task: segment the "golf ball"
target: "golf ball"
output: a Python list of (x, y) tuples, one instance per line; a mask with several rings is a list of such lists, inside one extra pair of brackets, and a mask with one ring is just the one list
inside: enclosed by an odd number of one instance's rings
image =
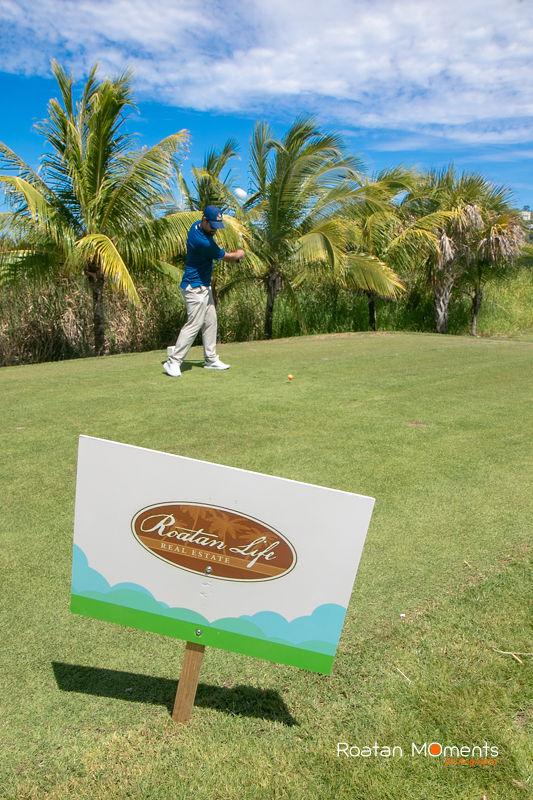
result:
[(292, 380), (294, 376), (292, 374), (288, 374), (288, 380)]

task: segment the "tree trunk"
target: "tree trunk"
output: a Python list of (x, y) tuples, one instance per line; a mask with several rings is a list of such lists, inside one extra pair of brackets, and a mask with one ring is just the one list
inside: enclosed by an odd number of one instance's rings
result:
[(447, 277), (434, 285), (434, 304), (435, 326), (435, 332), (444, 334), (447, 333), (448, 312), (450, 299), (453, 287), (453, 279)]
[(369, 326), (372, 331), (377, 331), (377, 324), (376, 309), (375, 300), (376, 296), (375, 292), (365, 290), (365, 293), (368, 299), (369, 322)]
[(281, 277), (277, 271), (275, 272), (269, 273), (265, 280), (265, 286), (267, 297), (264, 332), (264, 339), (268, 340), (272, 338), (273, 328), (273, 316), (275, 300), (281, 289)]
[(479, 312), (482, 304), (483, 292), (481, 286), (476, 286), (474, 294), (472, 298), (472, 323), (471, 332), (472, 336), (477, 336), (477, 324)]
[(106, 346), (105, 335), (105, 322), (104, 291), (105, 277), (99, 266), (92, 261), (87, 268), (87, 275), (92, 294), (93, 308), (94, 349), (96, 355), (104, 355)]

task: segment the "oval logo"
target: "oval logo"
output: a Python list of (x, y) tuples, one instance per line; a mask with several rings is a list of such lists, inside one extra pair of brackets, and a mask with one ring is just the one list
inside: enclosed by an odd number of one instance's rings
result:
[(263, 581), (276, 579), (288, 573), (296, 565), (296, 553), (290, 542), (276, 530), (262, 522), (234, 511), (218, 507), (192, 503), (165, 503), (150, 506), (139, 511), (132, 519), (132, 532), (140, 544), (155, 556), (175, 566), (189, 571), (227, 580), (240, 581)]

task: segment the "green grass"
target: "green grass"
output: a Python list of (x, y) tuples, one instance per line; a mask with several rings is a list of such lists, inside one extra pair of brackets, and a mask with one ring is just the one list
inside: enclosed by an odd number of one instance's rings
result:
[[(160, 352), (8, 368), (0, 371), (0, 420), (2, 508), (2, 706), (0, 734), (0, 797), (10, 800), (76, 798), (119, 800), (322, 798), (341, 800), (452, 800), (529, 798), (533, 779), (528, 770), (533, 713), (530, 657), (496, 652), (532, 653), (527, 624), (528, 560), (533, 500), (531, 490), (531, 342), (408, 334), (351, 334), (226, 345), (219, 352), (233, 367), (226, 373), (204, 372), (197, 347), (181, 380), (163, 376)], [(69, 596), (77, 438), (82, 433), (375, 496), (377, 501), (332, 675), (327, 677), (214, 649), (206, 650), (195, 710), (188, 726), (175, 726), (170, 717), (184, 646), (171, 639), (69, 614)], [(490, 767), (444, 766), (442, 759), (410, 755), (411, 742), (497, 746), (499, 763)], [(405, 757), (390, 759), (337, 757), (337, 744), (402, 746)]]

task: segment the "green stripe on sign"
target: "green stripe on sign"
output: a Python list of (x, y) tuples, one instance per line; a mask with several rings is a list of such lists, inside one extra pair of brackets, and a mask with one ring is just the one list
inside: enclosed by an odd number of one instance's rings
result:
[[(83, 597), (72, 594), (71, 599), (71, 611), (74, 613), (184, 640), (235, 652), (274, 662), (297, 667), (329, 675), (335, 657), (274, 642), (268, 641), (193, 623)], [(195, 634), (199, 628), (202, 632), (201, 637)]]

